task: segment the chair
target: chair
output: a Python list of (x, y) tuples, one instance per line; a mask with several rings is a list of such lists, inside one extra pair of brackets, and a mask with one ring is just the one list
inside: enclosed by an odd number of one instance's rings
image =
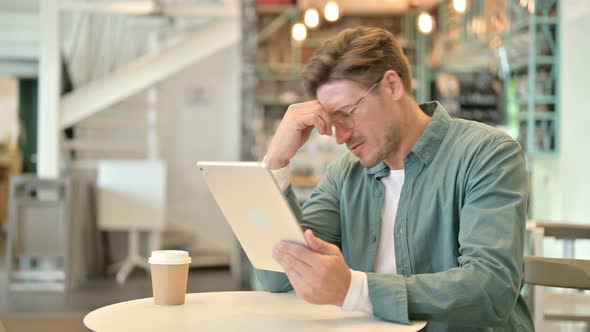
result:
[(50, 290), (65, 291), (75, 287), (77, 281), (72, 274), (72, 255), (75, 250), (73, 243), (72, 225), (70, 216), (71, 204), (71, 181), (67, 179), (40, 179), (31, 174), (10, 177), (10, 206), (6, 248), (7, 284), (7, 290)]
[[(565, 288), (583, 290), (590, 290), (590, 260), (573, 259), (574, 253), (574, 240), (579, 239), (590, 239), (590, 225), (566, 223), (557, 223), (538, 221), (527, 223), (527, 229), (533, 233), (534, 245), (533, 256), (526, 256), (524, 260), (525, 264), (525, 282), (530, 285), (529, 292), (529, 304), (532, 310), (537, 331), (544, 331), (545, 321), (569, 321), (590, 323), (590, 296), (581, 292), (554, 293), (545, 291), (542, 286)], [(564, 256), (569, 258), (543, 258), (543, 241), (546, 236), (564, 240)]]

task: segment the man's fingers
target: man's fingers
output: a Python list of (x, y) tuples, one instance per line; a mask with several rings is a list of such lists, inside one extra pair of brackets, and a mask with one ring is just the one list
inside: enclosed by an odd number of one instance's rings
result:
[(322, 108), (321, 108), (314, 113), (319, 117), (320, 117), (322, 126), (321, 130), (317, 127), (319, 132), (323, 135), (327, 135), (331, 136), (332, 134), (332, 123), (330, 115)]
[(296, 294), (301, 298), (309, 302), (314, 302), (313, 299), (314, 292), (312, 287), (310, 285), (308, 280), (302, 275), (296, 271), (290, 270), (285, 269), (285, 272)]
[(323, 135), (327, 134), (329, 129), (331, 132), (331, 126), (328, 126), (324, 118), (317, 113), (312, 112), (305, 114), (301, 115), (301, 119), (299, 123), (301, 124), (298, 129), (300, 130), (304, 130), (310, 127), (315, 127), (319, 133)]
[(321, 135), (324, 135), (326, 130), (326, 124), (323, 119), (319, 114), (315, 113), (310, 113), (308, 116), (308, 125), (313, 125), (318, 131)]
[(311, 263), (306, 261), (304, 256), (303, 258), (296, 253), (300, 252), (296, 246), (302, 247), (298, 245), (294, 244), (286, 243), (280, 243), (273, 248), (273, 257), (283, 268), (296, 271), (300, 274), (304, 275), (313, 271)]
[(315, 112), (321, 119), (322, 121), (323, 127), (320, 133), (324, 135), (328, 135), (331, 136), (332, 134), (332, 123), (331, 116), (321, 107), (320, 109)]
[[(295, 117), (301, 117), (301, 122), (307, 126), (313, 126), (317, 129), (320, 134), (325, 135), (332, 135), (332, 127), (331, 118), (327, 112), (323, 108), (317, 100), (316, 100), (306, 102), (294, 105), (293, 106), (292, 110), (290, 110)], [(305, 128), (299, 128), (302, 130)]]
[(323, 254), (332, 255), (340, 255), (340, 249), (336, 246), (332, 244), (322, 240), (314, 235), (312, 230), (309, 229), (304, 232), (304, 236), (308, 245), (312, 250)]
[(313, 250), (300, 244), (296, 243), (285, 242), (278, 245), (277, 247), (283, 250), (288, 250), (289, 254), (304, 262), (315, 270), (316, 269), (323, 264), (323, 260), (322, 256), (317, 252)]

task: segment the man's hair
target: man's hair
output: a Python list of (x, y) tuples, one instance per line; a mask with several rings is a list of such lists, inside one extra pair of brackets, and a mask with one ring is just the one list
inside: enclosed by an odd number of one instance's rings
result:
[(399, 44), (390, 32), (379, 28), (359, 27), (343, 30), (339, 34), (325, 42), (315, 53), (303, 71), (304, 86), (308, 94), (315, 97), (318, 88), (327, 82), (344, 79), (356, 82), (368, 88), (376, 82), (388, 70), (395, 70), (402, 81), (406, 93), (412, 94), (412, 79), (410, 65)]

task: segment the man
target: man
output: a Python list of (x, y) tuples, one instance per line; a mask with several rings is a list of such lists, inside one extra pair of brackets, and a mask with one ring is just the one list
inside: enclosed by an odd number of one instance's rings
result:
[[(273, 247), (273, 256), (287, 274), (257, 270), (257, 275), (263, 286), (271, 292), (293, 291), (309, 303), (337, 305), (344, 310), (362, 310), (386, 320), (405, 324), (412, 320), (428, 320), (427, 331), (532, 331), (533, 327), (531, 316), (520, 292), (523, 282), (523, 240), (525, 227), (527, 192), (527, 175), (521, 146), (501, 131), (479, 123), (451, 118), (440, 104), (434, 102), (418, 105), (412, 96), (410, 67), (401, 49), (390, 33), (381, 29), (360, 27), (343, 31), (322, 46), (307, 65), (303, 75), (306, 88), (317, 100), (290, 105), (271, 142), (264, 162), (274, 173), (304, 231), (307, 247), (283, 241)], [(335, 135), (338, 144), (346, 144), (350, 151), (331, 164), (310, 198), (301, 209), (289, 185), (289, 161), (307, 140), (314, 128), (322, 135)]]

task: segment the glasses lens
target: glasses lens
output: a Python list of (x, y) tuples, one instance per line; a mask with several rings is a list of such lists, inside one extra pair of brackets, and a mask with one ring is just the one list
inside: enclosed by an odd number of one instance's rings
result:
[(353, 122), (352, 117), (348, 114), (342, 111), (337, 111), (333, 113), (332, 118), (332, 124), (338, 128), (349, 129), (353, 127)]

